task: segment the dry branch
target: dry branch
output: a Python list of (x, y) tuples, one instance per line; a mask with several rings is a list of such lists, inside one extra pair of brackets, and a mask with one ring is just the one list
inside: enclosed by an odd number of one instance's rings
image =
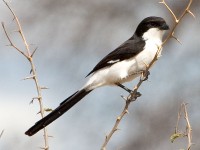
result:
[(183, 103), (184, 111), (184, 115), (185, 113), (184, 117), (186, 121), (186, 135), (188, 139), (188, 143), (187, 150), (190, 150), (192, 145), (192, 130), (189, 119), (186, 105), (187, 104)]
[[(178, 138), (183, 137), (187, 137), (188, 142), (187, 146), (187, 150), (191, 150), (191, 146), (193, 145), (192, 140), (192, 128), (190, 124), (189, 118), (187, 110), (187, 105), (186, 103), (182, 103), (179, 110), (178, 115), (177, 121), (175, 129), (175, 133), (170, 137), (172, 143)], [(185, 125), (186, 123), (185, 131), (180, 131), (179, 126), (180, 122), (180, 118), (183, 117), (184, 117), (184, 118), (186, 122)]]
[[(18, 30), (17, 30), (20, 35), (22, 39), (26, 49), (25, 52), (16, 46), (11, 39), (7, 31), (3, 22), (2, 21), (2, 26), (6, 36), (9, 42), (11, 47), (12, 47), (22, 54), (29, 62), (31, 67), (31, 73), (30, 71), (31, 76), (30, 77), (26, 77), (25, 80), (28, 79), (33, 79), (36, 87), (37, 93), (37, 99), (39, 103), (41, 117), (43, 118), (44, 116), (44, 109), (42, 99), (42, 89), (39, 85), (38, 77), (37, 74), (33, 60), (33, 56), (36, 50), (36, 48), (32, 53), (31, 51), (28, 44), (24, 34), (19, 20), (17, 16), (13, 10), (5, 0), (3, 0), (3, 1), (8, 8), (12, 14), (16, 23)], [(44, 141), (45, 145), (43, 149), (48, 150), (49, 148), (48, 141), (48, 137), (47, 130), (48, 129), (44, 128)]]
[(147, 66), (146, 70), (141, 76), (139, 81), (135, 87), (134, 88), (132, 93), (126, 97), (124, 97), (122, 98), (126, 100), (126, 102), (122, 112), (121, 113), (117, 118), (113, 127), (109, 133), (110, 134), (106, 135), (104, 142), (102, 145), (101, 150), (106, 150), (106, 147), (112, 136), (117, 130), (118, 128), (118, 126), (122, 119), (125, 115), (126, 114), (127, 114), (130, 103), (136, 100), (138, 96), (138, 90), (139, 88), (145, 80), (143, 79), (146, 78), (148, 76), (148, 72), (152, 65), (158, 60), (158, 56), (163, 47), (167, 42), (170, 38), (174, 38), (175, 39), (180, 43), (180, 41), (174, 36), (175, 30), (178, 25), (185, 15), (188, 13), (194, 17), (194, 15), (191, 11), (190, 9), (192, 2), (192, 0), (189, 0), (188, 4), (181, 15), (179, 16), (181, 17), (177, 17), (172, 10), (168, 5), (165, 0), (163, 0), (160, 2), (158, 3), (164, 4), (164, 5), (170, 13), (171, 14), (173, 18), (175, 23), (168, 35), (162, 44), (162, 46), (158, 48), (157, 52), (151, 63)]

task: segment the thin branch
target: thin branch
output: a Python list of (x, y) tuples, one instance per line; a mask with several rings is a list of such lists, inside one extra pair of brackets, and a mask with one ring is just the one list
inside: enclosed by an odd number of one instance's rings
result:
[[(2, 21), (2, 26), (4, 30), (5, 34), (7, 38), (10, 43), (10, 45), (23, 55), (23, 56), (27, 58), (31, 66), (31, 75), (33, 76), (25, 78), (26, 79), (33, 79), (36, 87), (38, 100), (39, 102), (40, 110), (41, 114), (40, 112), (42, 119), (44, 116), (44, 109), (42, 101), (42, 98), (41, 89), (39, 85), (38, 77), (36, 71), (35, 64), (34, 66), (33, 58), (32, 58), (36, 50), (36, 49), (31, 53), (30, 49), (24, 34), (19, 20), (17, 16), (5, 0), (2, 1), (6, 4), (6, 5), (12, 14), (14, 18), (13, 20), (15, 20), (18, 28), (18, 31), (24, 43), (27, 53), (28, 54), (26, 54), (13, 43), (6, 30), (5, 27), (4, 23)], [(49, 149), (48, 141), (48, 137), (47, 130), (48, 129), (44, 128), (44, 141), (45, 145), (44, 149), (47, 150)]]
[(114, 125), (112, 129), (108, 135), (106, 135), (106, 137), (101, 149), (102, 150), (106, 150), (106, 146), (108, 143), (113, 134), (118, 130), (118, 126), (125, 114), (128, 114), (128, 107), (131, 101), (126, 101), (126, 104), (123, 110), (119, 116), (118, 116)]
[(186, 105), (188, 104), (183, 103), (185, 117), (184, 117), (186, 121), (187, 125), (186, 126), (186, 134), (188, 141), (188, 143), (187, 150), (191, 150), (192, 142), (192, 130), (189, 119)]
[(165, 1), (166, 0), (162, 0), (162, 1), (158, 3), (162, 4), (166, 5), (165, 6), (169, 11), (173, 17), (176, 23), (178, 22), (178, 20), (176, 16), (172, 10), (167, 4)]
[(12, 14), (14, 18), (15, 22), (16, 20), (17, 25), (19, 28), (18, 32), (19, 32), (23, 40), (27, 50), (28, 54), (29, 57), (30, 55), (29, 45), (28, 45), (25, 37), (20, 23), (18, 18), (14, 12), (5, 0), (2, 1), (6, 4), (6, 5)]
[(14, 48), (19, 52), (25, 57), (28, 59), (28, 56), (22, 51), (17, 47), (16, 48), (15, 43), (14, 45), (8, 34), (5, 27), (4, 22), (1, 22), (4, 32), (10, 44), (9, 46), (12, 46)]
[[(174, 33), (175, 30), (178, 25), (184, 16), (188, 13), (192, 16), (194, 17), (195, 15), (193, 13), (189, 13), (191, 12), (190, 9), (191, 5), (193, 1), (194, 0), (189, 0), (188, 4), (181, 15), (180, 15), (179, 19), (176, 20), (175, 18), (175, 24), (172, 29), (170, 33), (169, 33), (167, 38), (164, 40), (163, 45), (169, 40), (167, 39), (170, 39)], [(165, 0), (163, 0), (167, 9), (170, 11), (172, 9), (168, 9), (169, 6), (166, 4)]]
[(180, 40), (174, 35), (174, 32), (173, 32), (171, 37), (175, 39), (178, 43), (182, 44)]
[(182, 116), (183, 105), (181, 103), (181, 105), (178, 112), (176, 125), (175, 128), (175, 133), (171, 135), (170, 139), (172, 143), (178, 138), (180, 137), (184, 137), (185, 135), (185, 133), (181, 131), (179, 131), (179, 128), (180, 120)]
[[(171, 139), (170, 137), (172, 144), (175, 140), (176, 139), (182, 137), (187, 137), (188, 142), (187, 146), (187, 150), (191, 150), (191, 146), (193, 145), (192, 140), (192, 128), (190, 124), (189, 118), (187, 110), (187, 106), (186, 108), (187, 104), (186, 103), (182, 103), (180, 109), (178, 113), (178, 117), (176, 127), (175, 133), (171, 136)], [(181, 116), (182, 118), (183, 116), (186, 122), (186, 127), (184, 132), (182, 131), (178, 131), (180, 130), (179, 128), (179, 124)]]
[(31, 57), (33, 58), (34, 55), (38, 47), (37, 46), (33, 52), (32, 51)]
[[(193, 14), (192, 16), (194, 16), (194, 14), (190, 12), (190, 7), (192, 3), (192, 0), (189, 0), (187, 7), (186, 7), (181, 15), (178, 19), (172, 10), (167, 4), (165, 1), (166, 0), (164, 0), (161, 2), (160, 3), (164, 4), (173, 17), (175, 21), (175, 25), (173, 27), (171, 31), (166, 38), (162, 44), (162, 46), (158, 48), (157, 52), (154, 57), (150, 64), (146, 67), (146, 71), (144, 71), (144, 72), (140, 78), (139, 82), (137, 84), (134, 88), (132, 93), (126, 98), (126, 103), (124, 107), (122, 112), (121, 113), (117, 118), (114, 125), (109, 133), (105, 138), (104, 143), (102, 145), (101, 150), (106, 150), (106, 147), (112, 136), (118, 128), (118, 126), (123, 117), (127, 114), (129, 106), (131, 102), (136, 100), (138, 96), (138, 92), (137, 92), (139, 88), (145, 80), (141, 77), (146, 77), (148, 76), (148, 72), (151, 67), (158, 59), (158, 57), (162, 49), (162, 48), (166, 43), (169, 39), (173, 37), (174, 39), (174, 32), (177, 26), (185, 15), (188, 13), (191, 14)], [(123, 99), (125, 99), (124, 96)]]

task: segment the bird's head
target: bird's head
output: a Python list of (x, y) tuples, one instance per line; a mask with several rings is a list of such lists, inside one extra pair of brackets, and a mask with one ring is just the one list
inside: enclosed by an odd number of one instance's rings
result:
[(164, 19), (160, 17), (150, 16), (152, 17), (148, 17), (141, 21), (138, 26), (135, 32), (135, 35), (139, 36), (137, 37), (141, 37), (145, 40), (147, 40), (153, 38), (158, 38), (162, 39), (163, 35), (165, 30), (169, 30), (169, 27)]

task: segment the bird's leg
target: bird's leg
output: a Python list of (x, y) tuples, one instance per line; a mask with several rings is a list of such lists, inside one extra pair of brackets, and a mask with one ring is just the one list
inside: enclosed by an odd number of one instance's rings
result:
[(120, 87), (131, 94), (133, 91), (128, 88), (125, 86), (119, 83), (115, 84)]
[[(125, 86), (119, 83), (117, 84), (115, 84), (126, 91), (131, 94), (134, 92)], [(140, 92), (136, 92), (134, 95), (135, 100), (136, 99), (142, 95)]]

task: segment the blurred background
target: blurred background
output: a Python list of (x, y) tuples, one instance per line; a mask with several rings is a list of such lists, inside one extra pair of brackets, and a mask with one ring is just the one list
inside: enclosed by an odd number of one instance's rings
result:
[[(40, 84), (50, 88), (43, 91), (44, 106), (50, 108), (54, 108), (58, 106), (60, 102), (70, 95), (82, 86), (87, 80), (86, 76), (101, 58), (117, 47), (123, 42), (132, 36), (139, 22), (146, 17), (153, 15), (163, 17), (172, 28), (173, 21), (171, 16), (164, 6), (158, 3), (159, 0), (103, 0), (99, 1), (95, 0), (48, 0), (44, 1), (36, 0), (33, 1), (21, 0), (19, 1), (11, 1), (11, 5), (19, 18), (23, 28), (26, 38), (32, 49), (38, 48), (34, 56), (34, 61), (36, 66)], [(115, 133), (108, 145), (107, 150), (169, 150), (186, 149), (187, 143), (187, 138), (179, 139), (172, 143), (170, 141), (170, 136), (174, 133), (179, 107), (182, 102), (188, 103), (188, 111), (193, 131), (193, 138), (192, 142), (195, 143), (191, 150), (200, 150), (200, 144), (200, 58), (200, 44), (199, 40), (200, 30), (200, 1), (197, 0), (193, 2), (191, 9), (196, 16), (196, 20), (188, 15), (187, 15), (178, 27), (175, 34), (181, 41), (182, 45), (172, 39), (164, 47), (162, 56), (156, 64), (151, 70), (151, 74), (148, 81), (143, 83), (139, 91), (143, 94), (136, 102), (132, 103), (129, 109), (129, 114), (125, 116), (119, 126), (120, 130)], [(21, 80), (29, 75), (30, 69), (29, 62), (20, 54), (12, 48), (7, 46), (8, 42), (1, 27), (0, 29), (0, 71), (1, 75), (0, 82), (0, 132), (4, 129), (4, 133), (0, 140), (0, 149), (5, 150), (19, 149), (22, 150), (35, 150), (43, 146), (43, 142), (42, 131), (30, 138), (23, 133), (37, 121), (40, 119), (39, 110), (39, 106), (37, 101), (30, 105), (31, 98), (36, 96), (36, 92), (34, 84), (32, 80)], [(48, 127), (48, 134), (54, 137), (49, 138), (49, 145), (51, 150), (95, 150), (100, 149), (106, 135), (111, 129), (117, 117), (124, 107), (124, 101), (119, 95), (127, 96), (128, 94), (120, 88), (114, 87), (104, 87), (94, 91), (86, 97), (74, 107)], [(16, 26), (11, 14), (3, 2), (0, 2), (0, 21), (4, 22), (12, 39), (17, 46), (24, 49), (23, 43), (19, 35), (15, 32)], [(169, 0), (167, 1), (176, 14), (180, 14), (183, 9), (186, 5), (187, 0)], [(125, 85), (131, 88), (138, 82), (134, 81)], [(181, 122), (182, 130), (185, 130), (184, 119)]]

